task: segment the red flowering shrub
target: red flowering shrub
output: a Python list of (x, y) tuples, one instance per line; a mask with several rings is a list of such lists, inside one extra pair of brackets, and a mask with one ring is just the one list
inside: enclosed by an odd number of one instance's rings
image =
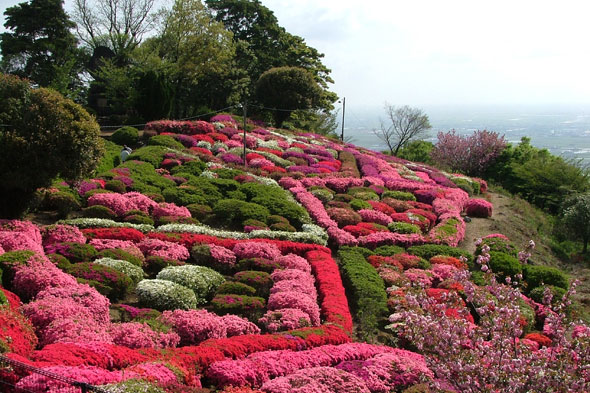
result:
[(2, 306), (0, 309), (0, 353), (12, 352), (22, 356), (28, 357), (37, 344), (37, 338), (35, 335), (33, 327), (27, 319), (7, 306)]
[(453, 266), (459, 269), (468, 269), (468, 265), (460, 260), (460, 259), (448, 256), (444, 256), (438, 255), (431, 258), (430, 258), (429, 262), (434, 265), (437, 264), (441, 264)]
[(104, 239), (125, 240), (137, 242), (141, 241), (145, 236), (142, 232), (132, 228), (116, 227), (111, 228), (91, 228), (83, 229), (82, 232), (88, 239)]
[(544, 334), (533, 332), (535, 333), (530, 333), (524, 336), (524, 339), (527, 339), (536, 342), (542, 347), (550, 347), (552, 344), (552, 340)]

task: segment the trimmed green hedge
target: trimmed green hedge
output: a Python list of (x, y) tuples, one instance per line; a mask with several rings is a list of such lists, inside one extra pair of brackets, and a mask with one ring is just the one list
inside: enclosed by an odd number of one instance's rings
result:
[(407, 249), (407, 253), (418, 256), (428, 260), (434, 256), (439, 255), (449, 256), (457, 258), (463, 256), (468, 259), (468, 264), (472, 267), (473, 255), (466, 251), (453, 247), (445, 245), (425, 244), (426, 245), (413, 246)]
[(546, 285), (558, 287), (559, 288), (568, 289), (569, 285), (569, 280), (568, 275), (556, 268), (544, 266), (525, 265), (523, 271), (523, 275), (529, 291), (537, 287), (541, 286), (542, 283)]
[(343, 248), (338, 253), (343, 282), (349, 292), (359, 329), (362, 338), (373, 337), (384, 322), (388, 312), (385, 285), (375, 268), (368, 263), (362, 253), (353, 248)]
[(507, 276), (513, 277), (522, 272), (522, 266), (519, 260), (511, 255), (506, 253), (501, 252), (491, 251), (490, 254), (490, 260), (489, 265), (492, 270), (501, 280), (502, 283)]

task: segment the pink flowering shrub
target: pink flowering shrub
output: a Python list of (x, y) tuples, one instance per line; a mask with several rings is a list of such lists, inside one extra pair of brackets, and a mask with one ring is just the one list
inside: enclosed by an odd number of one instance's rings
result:
[(120, 249), (126, 252), (143, 260), (144, 256), (142, 252), (139, 248), (133, 241), (129, 240), (105, 239), (93, 239), (88, 242), (98, 251), (101, 251), (107, 249)]
[(303, 271), (311, 274), (311, 267), (309, 263), (306, 259), (295, 254), (288, 254), (275, 259), (275, 263), (276, 262), (284, 269), (294, 269)]
[[(98, 367), (90, 366), (51, 366), (49, 367), (44, 367), (43, 370), (52, 373), (81, 382), (96, 385), (100, 385), (120, 382), (126, 379), (136, 378), (140, 376), (135, 372), (109, 371)], [(15, 386), (23, 391), (38, 391), (39, 386), (43, 386), (45, 392), (74, 392), (79, 390), (72, 390), (71, 386), (53, 378), (37, 374), (33, 374), (22, 379)]]
[(27, 232), (9, 231), (0, 231), (0, 247), (6, 252), (10, 251), (27, 250), (31, 250), (36, 252), (40, 254), (44, 254), (43, 247), (41, 241), (34, 238), (29, 235), (31, 234)]
[(241, 242), (234, 245), (233, 251), (238, 259), (259, 258), (263, 258), (273, 260), (281, 256), (281, 252), (276, 245), (270, 243), (256, 242)]
[(288, 308), (296, 308), (308, 314), (313, 326), (320, 326), (320, 311), (317, 300), (306, 294), (292, 291), (286, 291), (271, 294), (269, 297), (267, 307), (270, 310), (274, 310)]
[(180, 342), (180, 336), (174, 332), (163, 333), (154, 331), (146, 323), (130, 322), (125, 323), (112, 324), (109, 331), (114, 343), (114, 344), (124, 346), (128, 348), (152, 348), (156, 349), (172, 347), (176, 347)]
[(303, 327), (307, 327), (311, 326), (311, 321), (308, 314), (298, 309), (292, 308), (286, 308), (284, 309), (279, 309), (272, 311), (267, 311), (263, 317), (258, 321), (268, 332), (273, 333), (280, 331), (297, 329)]
[[(175, 332), (180, 336), (181, 341), (181, 345), (194, 345), (211, 338), (224, 338), (230, 335), (238, 335), (250, 333), (259, 333), (261, 330), (251, 323), (238, 317), (232, 318), (221, 317), (205, 310), (175, 310), (173, 311), (166, 311), (160, 316), (160, 320), (166, 324), (170, 325)], [(241, 320), (240, 322), (236, 318)]]
[(128, 211), (133, 209), (133, 205), (129, 202), (128, 198), (121, 194), (115, 193), (99, 193), (93, 195), (88, 198), (87, 203), (88, 206), (101, 205), (110, 208), (118, 216), (122, 216)]
[(188, 249), (184, 246), (180, 244), (152, 238), (146, 238), (137, 244), (137, 247), (143, 252), (146, 257), (151, 256), (155, 256), (183, 261), (187, 260), (190, 256)]
[(304, 281), (305, 280), (309, 280), (310, 274), (307, 272), (301, 270), (288, 268), (283, 270), (275, 270), (271, 275), (271, 279), (276, 283), (283, 280), (292, 280), (296, 281), (300, 280)]
[(169, 367), (165, 364), (160, 362), (151, 362), (147, 363), (142, 363), (129, 367), (124, 370), (125, 379), (127, 379), (127, 373), (138, 376), (134, 378), (139, 378), (154, 382), (161, 386), (167, 386), (179, 382), (179, 376)]
[(300, 292), (305, 294), (312, 298), (317, 298), (317, 293), (312, 276), (310, 274), (307, 279), (303, 280), (283, 280), (275, 283), (270, 290), (270, 293), (273, 294), (283, 292)]
[(183, 217), (191, 217), (190, 211), (186, 207), (182, 206), (178, 206), (173, 203), (167, 203), (163, 202), (153, 207), (152, 216), (156, 219), (164, 216)]
[(83, 244), (86, 243), (86, 238), (82, 232), (75, 226), (67, 225), (56, 224), (42, 228), (41, 232), (43, 239), (43, 246), (45, 247), (52, 244), (67, 242), (74, 242)]
[(379, 392), (386, 393), (427, 380), (432, 379), (434, 376), (432, 372), (428, 367), (423, 356), (419, 354), (405, 350), (394, 348), (391, 352), (383, 353), (363, 361), (346, 361), (337, 365), (336, 368), (349, 372), (357, 376), (363, 380), (371, 392)]
[(330, 367), (314, 367), (300, 370), (290, 375), (284, 377), (280, 377), (267, 382), (262, 386), (262, 390), (267, 393), (312, 393), (319, 392), (364, 393), (371, 392), (359, 377), (345, 371)]
[(212, 244), (208, 244), (210, 255), (214, 260), (215, 262), (223, 265), (232, 266), (236, 265), (236, 256), (234, 252), (224, 247), (219, 246)]
[(479, 217), (484, 218), (491, 217), (492, 213), (493, 205), (489, 202), (483, 199), (470, 199), (467, 203), (465, 207), (466, 215), (474, 217)]
[(67, 317), (54, 319), (41, 333), (39, 342), (41, 347), (55, 343), (99, 342), (108, 343), (112, 343), (112, 338), (108, 331), (110, 326), (109, 324), (100, 323), (95, 321), (91, 316), (80, 315), (70, 318)]
[(72, 276), (64, 272), (49, 261), (46, 257), (35, 254), (23, 265), (17, 265), (14, 269), (14, 276), (12, 284), (13, 290), (23, 299), (29, 299), (33, 298), (41, 291), (53, 287), (65, 287), (77, 285), (76, 279)]
[(391, 347), (374, 345), (363, 343), (350, 343), (339, 345), (326, 345), (307, 350), (299, 351), (282, 350), (257, 352), (239, 360), (224, 360), (213, 363), (207, 372), (207, 376), (219, 386), (231, 385), (236, 386), (250, 386), (257, 387), (270, 380), (270, 379), (295, 373), (299, 370), (313, 367), (328, 366), (333, 366), (341, 362), (349, 360), (364, 360), (376, 355), (393, 351)]
[(153, 209), (158, 206), (157, 202), (156, 202), (147, 196), (138, 192), (129, 192), (124, 194), (133, 210), (139, 210), (149, 215)]
[(371, 222), (383, 225), (387, 225), (393, 221), (391, 217), (386, 214), (382, 212), (377, 210), (362, 209), (358, 211), (358, 212), (364, 222)]

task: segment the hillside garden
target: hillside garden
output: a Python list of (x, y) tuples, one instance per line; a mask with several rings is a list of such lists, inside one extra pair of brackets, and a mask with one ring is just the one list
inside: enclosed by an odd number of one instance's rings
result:
[[(590, 330), (570, 302), (576, 286), (561, 270), (533, 263), (534, 243), (516, 245), (500, 233), (487, 234), (479, 240), (473, 253), (456, 246), (465, 239), (466, 217), (492, 217), (494, 207), (486, 200), (487, 182), (345, 144), (313, 133), (293, 133), (248, 122), (246, 133), (231, 114), (220, 114), (207, 121), (158, 121), (147, 124), (141, 140), (132, 128), (116, 131), (93, 175), (80, 180), (58, 180), (36, 191), (37, 210), (60, 220), (41, 224), (21, 219), (0, 221), (0, 268), (2, 273), (0, 349), (6, 357), (112, 392), (482, 392), (510, 391), (584, 392), (590, 388)], [(16, 391), (37, 389), (39, 378), (7, 368), (0, 369), (0, 379), (16, 386)], [(118, 141), (136, 148), (125, 162), (120, 162)], [(43, 391), (57, 392), (64, 387), (60, 382), (46, 378)], [(470, 194), (456, 184), (469, 184)]]

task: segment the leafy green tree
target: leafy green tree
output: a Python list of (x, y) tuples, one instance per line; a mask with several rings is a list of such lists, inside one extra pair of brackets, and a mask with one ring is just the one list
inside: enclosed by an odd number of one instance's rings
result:
[[(176, 0), (173, 8), (164, 15), (164, 21), (161, 33), (153, 43), (157, 48), (159, 56), (166, 69), (173, 88), (173, 113), (176, 118), (193, 115), (198, 106), (204, 103), (197, 100), (197, 96), (212, 96), (216, 92), (211, 92), (211, 81), (223, 83), (223, 79), (227, 77), (231, 79), (233, 62), (235, 51), (231, 33), (224, 29), (223, 24), (211, 19), (209, 12), (200, 0)], [(205, 93), (208, 87), (209, 94)]]
[(214, 13), (216, 20), (223, 23), (226, 29), (233, 33), (233, 39), (236, 43), (236, 60), (237, 66), (245, 70), (250, 79), (249, 92), (252, 96), (256, 88), (256, 83), (262, 74), (271, 68), (288, 66), (305, 68), (313, 75), (322, 90), (319, 104), (322, 109), (333, 110), (333, 104), (337, 99), (336, 94), (328, 90), (329, 84), (334, 82), (330, 76), (331, 71), (321, 62), (324, 55), (306, 44), (303, 38), (288, 33), (279, 23), (273, 12), (258, 0), (206, 0), (206, 4)]
[(84, 52), (77, 48), (77, 40), (70, 30), (75, 27), (63, 8), (63, 0), (31, 0), (6, 9), (4, 13), (6, 20), (4, 27), (10, 31), (0, 34), (0, 49), (2, 53), (2, 60), (0, 65), (2, 72), (16, 75), (30, 79), (41, 87), (50, 87), (73, 98), (78, 97), (82, 84), (80, 77), (82, 71), (84, 59)]
[(584, 194), (579, 194), (569, 198), (564, 203), (564, 207), (562, 213), (562, 220), (571, 235), (583, 241), (583, 254), (587, 253), (588, 243), (590, 240), (590, 194), (586, 193)]
[(48, 187), (54, 178), (59, 176), (67, 180), (74, 180), (91, 173), (98, 163), (103, 151), (103, 145), (98, 124), (82, 107), (53, 90), (44, 88), (32, 89), (27, 81), (11, 75), (0, 74), (0, 123), (8, 125), (0, 133), (0, 211), (0, 217), (15, 217), (23, 213), (38, 187)]
[(397, 156), (410, 161), (426, 163), (427, 164), (432, 164), (432, 160), (430, 154), (434, 147), (434, 143), (422, 140), (416, 140), (409, 143), (404, 147), (400, 149)]
[(294, 130), (300, 129), (335, 138), (338, 138), (336, 131), (338, 127), (337, 115), (338, 111), (329, 112), (322, 110), (297, 110), (292, 112), (287, 120), (282, 124), (283, 128)]
[(269, 70), (262, 74), (257, 83), (256, 88), (256, 96), (260, 102), (267, 107), (272, 108), (276, 127), (281, 127), (284, 120), (287, 119), (292, 111), (298, 109), (307, 109), (318, 108), (321, 97), (321, 89), (312, 74), (303, 68), (293, 67), (278, 67)]

